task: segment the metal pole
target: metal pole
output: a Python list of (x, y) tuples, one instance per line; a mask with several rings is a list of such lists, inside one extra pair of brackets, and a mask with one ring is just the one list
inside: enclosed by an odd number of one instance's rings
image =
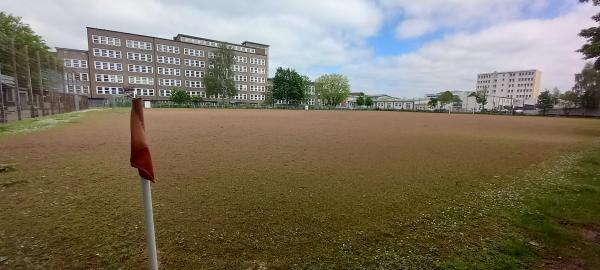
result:
[(5, 111), (4, 96), (3, 88), (2, 83), (2, 74), (1, 69), (2, 65), (0, 62), (0, 123), (4, 123), (7, 122)]
[(28, 93), (29, 99), (28, 99), (30, 107), (30, 118), (34, 118), (38, 116), (35, 110), (34, 103), (34, 99), (32, 87), (31, 72), (29, 58), (28, 45), (24, 45), (25, 55), (25, 61), (27, 73), (25, 74), (27, 75)]
[(51, 72), (52, 62), (52, 58), (49, 54), (47, 59), (48, 63), (48, 79), (47, 77), (48, 85), (48, 92), (50, 96), (50, 114), (53, 115), (54, 113), (54, 94), (51, 88)]
[(18, 120), (22, 120), (21, 109), (21, 103), (19, 90), (18, 79), (18, 75), (16, 57), (15, 43), (15, 39), (14, 36), (11, 40), (12, 60), (13, 67), (14, 71), (14, 80), (16, 92), (16, 100), (17, 104), (16, 108), (17, 112)]
[(43, 84), (42, 73), (41, 64), (41, 60), (40, 56), (39, 51), (36, 51), (37, 66), (39, 77), (39, 92), (38, 107), (38, 111), (41, 107), (41, 115), (43, 116), (46, 114), (45, 109), (44, 97)]
[(158, 264), (156, 248), (155, 235), (154, 229), (153, 214), (151, 192), (151, 185), (150, 181), (143, 178), (141, 178), (144, 204), (144, 211), (146, 232), (147, 248), (148, 255), (149, 261), (149, 270), (158, 270)]
[[(62, 79), (60, 80), (59, 81), (59, 86), (60, 88), (57, 94), (58, 94), (58, 113), (60, 113), (62, 112), (61, 107), (61, 90), (60, 90), (61, 88), (63, 93), (64, 91), (64, 80)], [(64, 72), (58, 68), (59, 64), (63, 64), (61, 66), (65, 64), (63, 63), (58, 63), (58, 62), (54, 65), (56, 73), (60, 75), (60, 79), (61, 78), (64, 76)]]

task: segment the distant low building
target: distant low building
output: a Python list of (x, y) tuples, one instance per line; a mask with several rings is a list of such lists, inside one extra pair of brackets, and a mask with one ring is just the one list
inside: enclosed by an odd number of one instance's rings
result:
[(388, 110), (414, 110), (414, 100), (405, 99), (401, 98), (394, 97), (387, 95), (371, 95), (373, 101), (374, 107), (381, 109)]

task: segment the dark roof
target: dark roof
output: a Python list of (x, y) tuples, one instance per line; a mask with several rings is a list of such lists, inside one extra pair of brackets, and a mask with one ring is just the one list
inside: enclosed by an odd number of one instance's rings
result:
[(88, 53), (88, 51), (86, 50), (75, 49), (67, 48), (60, 47), (56, 47), (54, 48), (58, 51), (59, 50), (71, 51), (75, 51), (79, 52)]
[(270, 47), (270, 45), (263, 44), (255, 42), (248, 41), (244, 41), (243, 43), (242, 41), (242, 45), (246, 44), (247, 43), (257, 45), (266, 47)]
[(172, 39), (170, 39), (157, 37), (145, 35), (137, 34), (126, 32), (112, 30), (99, 28), (91, 27), (90, 28), (89, 26), (85, 28), (92, 29), (106, 31), (111, 32), (125, 34), (137, 36), (151, 38), (155, 39), (159, 39), (171, 41), (175, 41)]
[[(177, 37), (184, 37), (198, 39), (210, 41), (214, 42), (223, 43), (231, 45), (241, 46), (250, 47), (248, 46), (242, 44), (233, 43), (224, 41), (222, 41), (211, 39), (200, 37), (184, 34), (177, 34), (176, 38), (175, 36), (174, 39), (175, 41)], [(255, 44), (261, 45), (263, 44), (256, 43), (252, 43)], [(267, 46), (268, 48), (268, 45), (264, 45), (262, 46)], [(252, 47), (251, 48), (255, 49), (256, 48)], [(246, 42), (245, 40), (244, 44)]]

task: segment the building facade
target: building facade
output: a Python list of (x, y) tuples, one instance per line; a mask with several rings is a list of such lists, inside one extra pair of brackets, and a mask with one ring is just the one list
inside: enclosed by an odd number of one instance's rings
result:
[(374, 107), (384, 110), (414, 110), (415, 106), (414, 100), (403, 99), (386, 95), (371, 95), (373, 102)]
[(486, 105), (486, 109), (505, 109), (508, 107), (522, 107), (528, 105), (534, 105), (537, 101), (537, 97), (540, 93), (541, 75), (540, 71), (534, 69), (528, 70), (501, 72), (486, 73), (478, 74), (477, 76), (476, 91), (485, 91), (488, 101)]
[(58, 59), (62, 59), (63, 63), (63, 80), (64, 92), (90, 96), (90, 84), (88, 56), (88, 52), (89, 51), (63, 48), (56, 48)]
[(240, 44), (236, 44), (180, 34), (171, 39), (167, 39), (88, 27), (87, 32), (88, 50), (84, 60), (85, 51), (57, 48), (58, 53), (65, 63), (65, 85), (75, 90), (87, 91), (91, 99), (106, 99), (123, 94), (126, 87), (133, 88), (136, 96), (141, 97), (145, 100), (168, 100), (173, 88), (184, 89), (191, 96), (199, 96), (208, 101), (216, 101), (219, 97), (207, 95), (202, 80), (209, 67), (209, 59), (214, 58), (218, 46), (225, 45), (234, 52), (233, 78), (238, 92), (229, 102), (236, 103), (258, 103), (265, 100), (267, 88), (268, 62), (269, 45), (246, 41)]

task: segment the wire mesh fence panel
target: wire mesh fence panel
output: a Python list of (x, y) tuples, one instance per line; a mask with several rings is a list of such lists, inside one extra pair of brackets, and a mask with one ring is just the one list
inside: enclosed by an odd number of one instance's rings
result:
[(45, 48), (27, 45), (22, 40), (11, 37), (1, 36), (0, 42), (0, 124), (19, 120), (87, 109), (89, 105), (88, 97), (81, 93), (66, 93), (63, 65), (62, 61), (57, 58), (56, 53), (50, 52)]

